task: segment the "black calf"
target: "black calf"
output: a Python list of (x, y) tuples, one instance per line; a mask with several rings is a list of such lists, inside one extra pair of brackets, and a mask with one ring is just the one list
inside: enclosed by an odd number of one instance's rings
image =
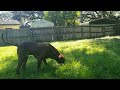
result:
[[(61, 64), (64, 63), (65, 59), (63, 55), (64, 54), (60, 54), (57, 49), (52, 46), (52, 45), (48, 43), (44, 43), (30, 42), (24, 42), (19, 45), (15, 45), (13, 45), (18, 47), (17, 49), (18, 61), (18, 63), (16, 72), (17, 74), (19, 73), (21, 68), (24, 70), (25, 70), (26, 65), (28, 57), (30, 56), (28, 55), (33, 55), (38, 61), (37, 69), (39, 72), (41, 64), (42, 60), (46, 65), (46, 59), (49, 58), (55, 59), (57, 62)], [(4, 40), (4, 36), (2, 32), (2, 41), (8, 45), (12, 45), (14, 44), (11, 44), (7, 42)]]
[(60, 54), (57, 49), (52, 46), (52, 45), (48, 43), (44, 43), (30, 42), (25, 42), (21, 44), (20, 44), (17, 49), (18, 61), (17, 69), (16, 72), (17, 74), (21, 72), (20, 71), (21, 67), (24, 71), (26, 66), (27, 60), (29, 55), (33, 55), (38, 61), (37, 70), (38, 71), (40, 70), (41, 62), (43, 61), (46, 65), (46, 60), (47, 58), (51, 58), (55, 60), (60, 64), (64, 63), (65, 59), (63, 55), (64, 54)]

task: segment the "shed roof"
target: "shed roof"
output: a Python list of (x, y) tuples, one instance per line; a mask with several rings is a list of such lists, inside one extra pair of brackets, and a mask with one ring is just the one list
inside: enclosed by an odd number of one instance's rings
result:
[(114, 24), (118, 23), (114, 20), (110, 19), (98, 19), (94, 20), (87, 22), (79, 24), (84, 26), (85, 24), (85, 26), (88, 25), (93, 25), (97, 24), (95, 25), (100, 24)]
[(20, 24), (19, 21), (15, 20), (0, 20), (0, 26), (1, 24), (4, 25), (19, 25)]
[(105, 19), (97, 19), (89, 22), (89, 24), (113, 24), (117, 23), (115, 20), (111, 19), (107, 19), (103, 18)]
[(31, 28), (35, 28), (44, 27), (53, 27), (54, 25), (54, 23), (44, 19), (39, 19), (41, 20), (35, 20), (29, 21), (30, 25)]

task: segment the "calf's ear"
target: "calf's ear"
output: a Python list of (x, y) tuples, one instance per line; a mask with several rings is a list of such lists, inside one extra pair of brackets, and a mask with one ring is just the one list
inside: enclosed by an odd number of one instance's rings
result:
[(64, 56), (65, 55), (61, 54), (57, 57), (62, 58), (64, 58)]

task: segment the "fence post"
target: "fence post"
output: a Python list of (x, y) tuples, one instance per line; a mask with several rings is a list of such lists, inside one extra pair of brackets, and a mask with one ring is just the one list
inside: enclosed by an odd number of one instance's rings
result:
[(117, 27), (117, 34), (120, 35), (120, 24), (118, 24)]
[(90, 37), (88, 38), (91, 38), (91, 26), (89, 26), (89, 35)]
[(120, 25), (119, 27), (120, 24), (117, 24), (113, 25), (114, 34), (116, 35), (120, 35)]
[(55, 33), (54, 28), (53, 26), (51, 31), (52, 35), (52, 41), (55, 41)]
[(52, 30), (53, 36), (53, 40), (56, 41), (56, 27), (53, 27), (53, 32)]
[(82, 40), (84, 38), (83, 31), (83, 25), (81, 28), (81, 32)]
[[(5, 34), (6, 31), (3, 29), (1, 29), (0, 32), (0, 45), (2, 46), (6, 45), (2, 40), (2, 34), (4, 34), (4, 37), (6, 37)], [(7, 38), (5, 38), (5, 39), (6, 39)]]
[(31, 32), (29, 33), (31, 41), (35, 41), (33, 34), (33, 31), (31, 27), (29, 30)]
[(102, 38), (105, 34), (105, 29), (104, 31), (105, 27), (104, 26), (100, 26), (101, 28)]
[(117, 36), (118, 25), (114, 25), (113, 28), (115, 36), (116, 34)]

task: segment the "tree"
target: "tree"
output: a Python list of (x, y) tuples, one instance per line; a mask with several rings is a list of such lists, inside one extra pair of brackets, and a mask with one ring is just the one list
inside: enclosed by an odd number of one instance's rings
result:
[(12, 19), (12, 13), (9, 11), (1, 11), (0, 15), (0, 19), (3, 20), (8, 20)]
[(22, 23), (24, 23), (27, 19), (27, 21), (35, 19), (39, 19), (43, 17), (43, 11), (12, 11), (13, 17), (11, 17), (15, 20), (17, 20), (21, 22)]
[(118, 11), (81, 11), (81, 19), (82, 21), (80, 22), (84, 22), (89, 21), (95, 19), (107, 18), (110, 19), (116, 19), (117, 18), (116, 13), (118, 13)]
[(74, 26), (79, 24), (80, 22), (78, 20), (79, 15), (80, 17), (80, 12), (78, 11), (48, 11), (44, 12), (45, 19), (46, 19), (54, 23), (55, 26)]

